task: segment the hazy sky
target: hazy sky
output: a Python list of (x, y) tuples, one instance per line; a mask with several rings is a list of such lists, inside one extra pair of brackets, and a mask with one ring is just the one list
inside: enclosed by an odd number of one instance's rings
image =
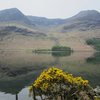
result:
[(23, 12), (24, 14), (29, 15), (46, 17), (51, 18), (67, 18), (72, 16), (76, 14), (80, 11), (85, 10), (98, 10), (100, 13), (100, 0), (0, 0), (0, 10), (10, 8), (17, 8)]

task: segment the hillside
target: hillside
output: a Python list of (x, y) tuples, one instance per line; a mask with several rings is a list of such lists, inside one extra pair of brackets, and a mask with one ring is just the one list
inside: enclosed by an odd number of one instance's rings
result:
[(88, 10), (86, 11), (82, 11), (80, 12), (76, 15), (70, 18), (66, 19), (65, 18), (65, 23), (62, 25), (57, 26), (56, 29), (57, 30), (59, 30), (61, 32), (68, 32), (74, 30), (86, 31), (89, 30), (98, 29), (100, 26), (100, 13), (94, 10)]
[(31, 25), (37, 26), (37, 28), (40, 27), (45, 27), (45, 28), (49, 27), (53, 27), (54, 31), (55, 29), (55, 27), (62, 27), (62, 30), (68, 30), (76, 28), (79, 28), (81, 30), (82, 27), (83, 29), (87, 27), (88, 28), (92, 28), (98, 26), (100, 26), (100, 13), (98, 11), (92, 10), (88, 10), (79, 12), (78, 14), (71, 17), (72, 18), (63, 19), (57, 18), (59, 19), (50, 19), (43, 17), (31, 16), (27, 16), (25, 15), (20, 11), (16, 8), (10, 8), (12, 9), (8, 9), (0, 11), (0, 20), (1, 24), (3, 22), (7, 22), (5, 23), (9, 22), (9, 23), (13, 22), (26, 24)]
[(50, 19), (43, 17), (29, 16), (27, 16), (30, 21), (31, 19), (31, 22), (36, 24), (37, 26), (46, 27), (54, 26), (59, 25), (65, 23), (65, 20), (61, 19)]
[(42, 48), (50, 49), (52, 46), (60, 44), (61, 45), (71, 47), (73, 50), (78, 51), (94, 51), (94, 49), (90, 46), (86, 44), (86, 40), (93, 38), (100, 38), (100, 13), (94, 10), (81, 11), (76, 15), (70, 18), (64, 19), (50, 19), (42, 17), (31, 16), (27, 16), (22, 13), (22, 12), (15, 8), (11, 8), (13, 9), (9, 9), (1, 11), (0, 12), (0, 49), (26, 49), (44, 49)]
[(26, 24), (31, 25), (35, 25), (33, 24), (32, 24), (30, 20), (20, 11), (16, 8), (10, 8), (12, 9), (8, 9), (0, 11), (0, 23), (6, 22), (7, 24), (7, 22), (11, 23), (11, 22), (15, 23)]

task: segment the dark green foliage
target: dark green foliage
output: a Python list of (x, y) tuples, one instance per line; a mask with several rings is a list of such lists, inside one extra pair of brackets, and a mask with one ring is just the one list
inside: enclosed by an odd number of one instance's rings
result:
[(71, 55), (72, 50), (71, 49), (70, 47), (60, 46), (55, 46), (53, 47), (52, 48), (52, 55), (58, 57), (64, 56), (68, 56)]
[(53, 48), (52, 46), (52, 51), (71, 51), (71, 48), (70, 47), (60, 46), (54, 46)]
[(87, 44), (90, 45), (96, 45), (100, 43), (100, 38), (95, 38), (87, 40)]
[(100, 64), (100, 52), (96, 52), (98, 53), (95, 53), (93, 57), (87, 58), (87, 62), (89, 63), (96, 64)]
[(90, 45), (94, 46), (94, 48), (98, 51), (100, 51), (100, 38), (92, 38), (94, 39), (90, 39), (86, 41), (88, 45)]

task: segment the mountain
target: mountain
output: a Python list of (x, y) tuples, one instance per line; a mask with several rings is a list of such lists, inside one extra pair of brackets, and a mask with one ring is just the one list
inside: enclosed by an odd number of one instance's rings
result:
[(100, 13), (94, 10), (85, 10), (87, 11), (82, 11), (80, 12), (76, 15), (70, 18), (66, 19), (64, 24), (59, 26), (61, 26), (62, 27), (58, 29), (61, 30), (61, 31), (64, 32), (70, 31), (74, 29), (74, 30), (78, 29), (79, 30), (84, 31), (96, 28), (100, 28)]
[(8, 9), (0, 11), (0, 20), (1, 24), (3, 22), (8, 23), (6, 22), (13, 23), (11, 22), (15, 23), (26, 24), (26, 25), (35, 26), (38, 28), (36, 29), (42, 29), (42, 27), (44, 31), (46, 30), (50, 30), (51, 27), (52, 29), (52, 30), (60, 32), (65, 32), (70, 31), (75, 29), (75, 30), (77, 29), (83, 31), (90, 30), (91, 28), (95, 28), (96, 26), (96, 28), (100, 26), (100, 13), (98, 11), (94, 10), (87, 10), (79, 12), (78, 14), (70, 18), (64, 19), (49, 19), (44, 17), (28, 16), (25, 15), (20, 11), (16, 8), (10, 8), (12, 9)]
[(80, 12), (76, 15), (70, 18), (72, 20), (76, 20), (76, 19), (80, 20), (84, 19), (82, 20), (99, 20), (100, 22), (100, 13), (98, 11), (94, 10), (84, 10), (86, 11), (82, 11)]
[(29, 16), (27, 16), (30, 21), (31, 19), (31, 22), (36, 24), (38, 26), (43, 26), (48, 27), (62, 24), (66, 21), (65, 20), (59, 19), (50, 19), (43, 17)]
[(7, 22), (5, 23), (9, 22), (12, 23), (10, 22), (17, 23), (26, 24), (31, 25), (35, 25), (33, 24), (32, 24), (30, 20), (20, 11), (16, 8), (10, 8), (12, 9), (8, 9), (0, 11), (0, 22)]
[[(23, 45), (27, 40), (27, 39), (32, 37), (33, 38), (42, 37), (46, 37), (46, 34), (45, 33), (40, 31), (36, 29), (36, 25), (35, 24), (31, 24), (33, 23), (26, 17), (28, 16), (26, 16), (20, 11), (16, 8), (10, 8), (12, 9), (8, 9), (0, 11), (0, 42), (4, 42), (5, 41), (10, 41), (11, 39), (11, 42), (8, 42), (11, 46), (13, 41), (18, 41), (19, 43), (19, 40), (22, 44), (22, 41), (24, 41)], [(17, 45), (21, 45), (20, 44), (16, 42)], [(21, 42), (19, 39), (19, 38), (21, 38)], [(2, 46), (4, 47), (4, 43)], [(12, 48), (13, 48), (15, 44), (14, 44)], [(5, 44), (6, 46), (7, 42)], [(1, 44), (0, 46), (1, 48)], [(22, 45), (21, 46), (22, 48)]]
[[(77, 60), (72, 58), (75, 57), (80, 60), (78, 61), (82, 61), (82, 65), (85, 61), (85, 58), (90, 57), (94, 52), (93, 46), (88, 45), (86, 42), (87, 40), (94, 39), (100, 39), (100, 13), (94, 10), (81, 11), (76, 15), (66, 19), (49, 19), (44, 17), (28, 16), (24, 15), (22, 12), (15, 8), (11, 8), (13, 9), (8, 9), (0, 11), (0, 55), (1, 57), (0, 62), (2, 62), (0, 66), (0, 78), (4, 79), (6, 75), (7, 80), (8, 79), (14, 75), (16, 76), (16, 72), (17, 73), (20, 75), (21, 72), (23, 77), (24, 75), (24, 73), (28, 75), (26, 72), (22, 73), (25, 70), (21, 70), (24, 69), (29, 67), (29, 71), (31, 70), (30, 66), (29, 65), (35, 65), (36, 62), (37, 64), (37, 59), (41, 63), (45, 65), (45, 63), (50, 62), (51, 59), (52, 61), (52, 56), (48, 54), (48, 58), (45, 54), (38, 56), (38, 54), (36, 54), (37, 57), (33, 56), (36, 55), (33, 53), (32, 55), (32, 51), (35, 50), (46, 50), (44, 49), (50, 50), (53, 46), (58, 45), (69, 47), (74, 51), (78, 51), (74, 55), (73, 53), (68, 59), (67, 57), (68, 60), (72, 59), (73, 61), (76, 61)], [(83, 52), (83, 54), (81, 57), (80, 55), (79, 51), (84, 51), (89, 51), (84, 54)], [(25, 64), (25, 68), (24, 67), (22, 68), (22, 64), (24, 63)], [(24, 57), (23, 62), (19, 61)], [(6, 62), (9, 62), (9, 61), (11, 62), (7, 64), (10, 66), (7, 66)], [(59, 61), (62, 61), (63, 57), (62, 59), (59, 59)], [(29, 58), (28, 62), (25, 61)], [(17, 66), (13, 66), (14, 63)], [(11, 53), (11, 51), (16, 51)], [(43, 56), (45, 58), (40, 58)], [(33, 63), (30, 63), (31, 60)], [(20, 72), (19, 74), (18, 72), (19, 70)], [(75, 55), (78, 54), (78, 56)], [(54, 58), (55, 60), (57, 59), (55, 58)], [(40, 64), (37, 65), (40, 66)], [(84, 57), (82, 58), (83, 55)], [(65, 61), (66, 63), (66, 58)], [(17, 67), (17, 71), (16, 69)]]
[(27, 17), (29, 20), (39, 28), (44, 28), (44, 30), (50, 30), (50, 28), (52, 28), (51, 30), (59, 32), (68, 32), (73, 30), (77, 30), (75, 29), (83, 31), (89, 30), (91, 29), (100, 27), (100, 13), (98, 11), (94, 10), (84, 10), (86, 11), (82, 11), (77, 14), (76, 15), (66, 19), (49, 19), (44, 17), (28, 16)]
[(28, 16), (24, 15), (22, 12), (15, 8), (11, 8), (13, 9), (8, 9), (0, 11), (0, 49), (50, 49), (55, 45), (59, 45), (59, 44), (70, 47), (74, 50), (77, 51), (91, 51), (93, 50), (92, 47), (91, 47), (86, 44), (86, 40), (93, 38), (99, 38), (100, 36), (100, 14), (98, 11), (92, 10), (81, 11), (76, 15), (66, 19), (49, 19), (44, 17)]

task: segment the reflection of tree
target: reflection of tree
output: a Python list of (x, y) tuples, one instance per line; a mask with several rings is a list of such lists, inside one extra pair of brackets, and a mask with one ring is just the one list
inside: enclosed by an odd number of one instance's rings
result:
[(70, 56), (71, 55), (71, 51), (55, 51), (57, 52), (52, 52), (52, 56), (57, 57)]
[(60, 64), (59, 57), (55, 57), (54, 64), (55, 66), (56, 64), (56, 66)]
[(56, 59), (54, 61), (54, 65), (57, 65), (55, 66), (60, 65), (61, 67), (60, 58), (61, 57), (70, 56), (71, 54), (72, 53), (67, 51), (64, 51), (60, 52), (52, 52), (52, 56)]
[(96, 64), (100, 64), (100, 52), (96, 52), (93, 56), (93, 57), (86, 58), (88, 59), (86, 61), (89, 63)]
[(18, 94), (16, 94), (16, 100), (18, 100)]
[(60, 59), (62, 57), (70, 56), (72, 52), (68, 51), (57, 51), (59, 52), (55, 51), (57, 52), (52, 52), (52, 55), (55, 59), (53, 63), (53, 67), (54, 65), (58, 66), (62, 66), (62, 62), (61, 64)]

